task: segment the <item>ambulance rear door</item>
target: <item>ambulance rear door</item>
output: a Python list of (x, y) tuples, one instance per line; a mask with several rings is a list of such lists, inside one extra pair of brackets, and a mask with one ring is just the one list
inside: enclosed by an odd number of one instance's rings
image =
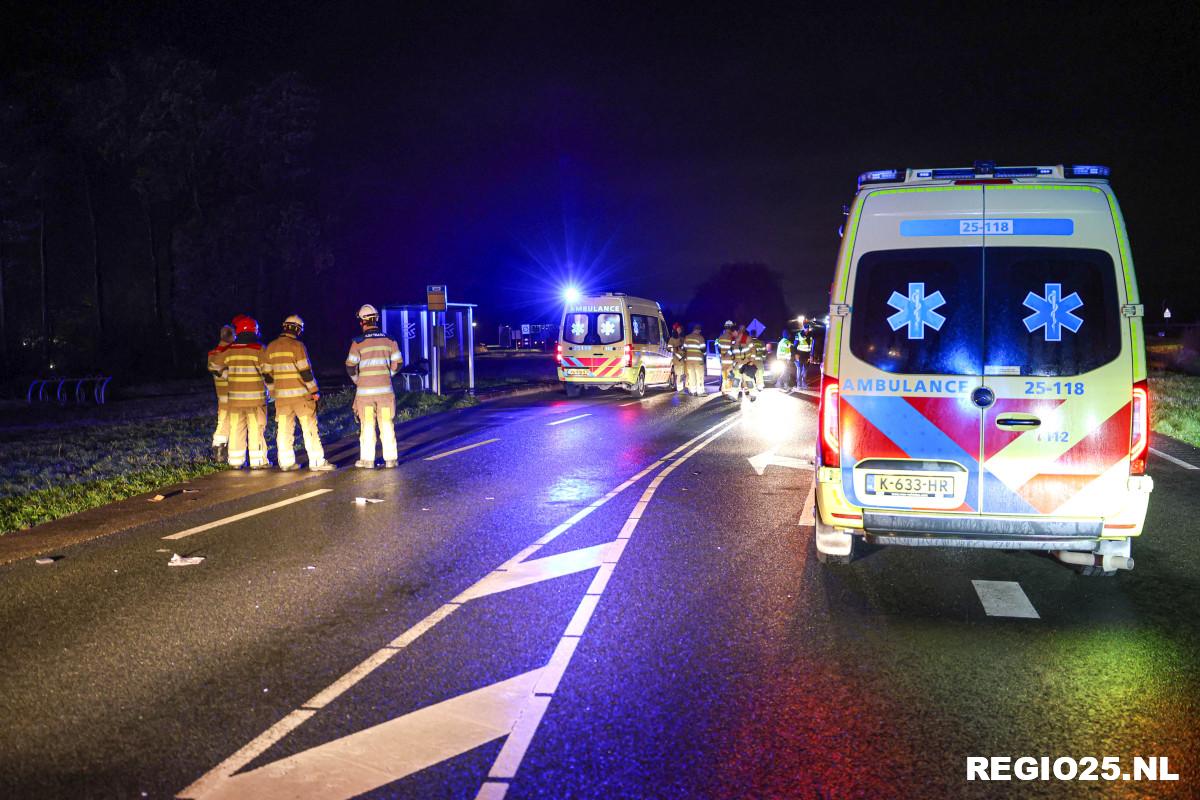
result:
[(983, 512), (1020, 513), (1096, 519), (1118, 512), (1125, 502), (1129, 457), (1133, 368), (1130, 330), (1122, 316), (1125, 293), (1117, 234), (1107, 195), (1098, 187), (1083, 185), (1011, 185), (985, 187), (984, 316), (985, 382), (996, 394), (996, 403), (984, 412)]

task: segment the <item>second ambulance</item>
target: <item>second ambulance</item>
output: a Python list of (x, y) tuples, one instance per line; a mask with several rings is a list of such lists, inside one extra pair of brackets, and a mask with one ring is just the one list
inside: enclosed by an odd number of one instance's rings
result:
[(832, 289), (817, 442), (816, 547), (822, 562), (846, 562), (873, 545), (995, 548), (1046, 551), (1084, 574), (1108, 575), (1133, 566), (1131, 544), (1142, 532), (1152, 481), (1145, 471), (1149, 444), (1149, 408), (1141, 306), (1126, 231), (1105, 167), (1076, 165), (1005, 167), (981, 161), (969, 168), (885, 170), (863, 174), (848, 217)]

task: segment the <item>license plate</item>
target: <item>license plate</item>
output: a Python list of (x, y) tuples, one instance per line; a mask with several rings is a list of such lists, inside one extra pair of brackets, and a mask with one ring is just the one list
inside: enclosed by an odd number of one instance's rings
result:
[(564, 369), (564, 374), (570, 376), (586, 376), (591, 372), (587, 369), (570, 368), (568, 369)]
[(955, 478), (946, 475), (936, 476), (868, 474), (865, 478), (865, 492), (870, 495), (934, 498), (948, 498), (953, 496), (955, 491)]

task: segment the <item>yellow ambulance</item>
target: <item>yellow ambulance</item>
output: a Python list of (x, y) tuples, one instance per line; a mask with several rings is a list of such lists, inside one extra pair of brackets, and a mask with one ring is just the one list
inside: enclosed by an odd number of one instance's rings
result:
[(670, 387), (674, 379), (672, 357), (667, 348), (669, 333), (659, 304), (655, 301), (615, 292), (575, 299), (565, 304), (556, 352), (557, 374), (569, 397), (577, 397), (587, 386), (598, 389), (623, 388), (636, 397), (643, 397), (648, 386)]
[(1131, 541), (1141, 535), (1153, 479), (1145, 473), (1150, 429), (1142, 312), (1124, 221), (1109, 183), (1107, 167), (1087, 165), (1007, 167), (979, 161), (971, 167), (882, 170), (862, 174), (847, 220), (833, 283), (819, 410), (815, 494), (815, 544), (821, 562), (845, 563), (875, 545), (990, 548), (1045, 551), (1084, 574), (1110, 574), (1132, 568)]

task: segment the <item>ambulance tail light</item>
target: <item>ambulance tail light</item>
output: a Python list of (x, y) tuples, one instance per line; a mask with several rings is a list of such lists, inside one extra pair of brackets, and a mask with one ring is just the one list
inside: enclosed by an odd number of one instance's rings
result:
[(1130, 457), (1130, 475), (1144, 475), (1146, 471), (1146, 464), (1149, 448), (1149, 435), (1150, 427), (1148, 382), (1144, 380), (1135, 383), (1133, 388), (1131, 409), (1132, 415)]
[(563, 363), (562, 347), (562, 343), (556, 343), (555, 356), (555, 360), (557, 365), (561, 367)]
[(634, 353), (632, 344), (629, 343), (625, 344), (625, 349), (626, 367), (633, 367)]
[(823, 376), (818, 415), (820, 426), (822, 466), (840, 467), (839, 430), (840, 392), (838, 378)]

